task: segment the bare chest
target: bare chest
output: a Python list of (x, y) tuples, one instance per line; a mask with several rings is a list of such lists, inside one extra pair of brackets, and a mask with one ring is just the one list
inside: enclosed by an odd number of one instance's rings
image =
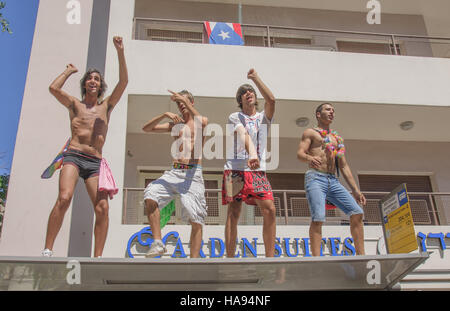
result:
[(77, 103), (74, 108), (73, 122), (80, 124), (86, 124), (86, 125), (101, 121), (106, 124), (108, 120), (107, 108), (105, 103), (98, 104), (90, 106), (82, 103)]

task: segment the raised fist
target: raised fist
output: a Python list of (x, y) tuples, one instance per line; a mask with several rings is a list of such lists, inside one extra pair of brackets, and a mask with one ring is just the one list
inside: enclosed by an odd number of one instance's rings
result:
[(68, 73), (71, 74), (78, 72), (78, 69), (72, 64), (68, 64), (66, 67), (66, 71), (70, 72)]
[(255, 69), (251, 68), (248, 72), (247, 74), (247, 78), (249, 79), (253, 79), (252, 80), (256, 78), (257, 76), (257, 71), (256, 73)]
[(123, 38), (119, 36), (114, 36), (113, 38), (113, 42), (116, 49), (119, 50), (123, 50), (124, 48), (123, 42)]

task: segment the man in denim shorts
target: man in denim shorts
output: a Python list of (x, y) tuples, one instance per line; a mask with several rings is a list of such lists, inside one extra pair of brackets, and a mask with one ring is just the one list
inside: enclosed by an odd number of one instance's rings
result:
[[(334, 118), (334, 107), (328, 103), (324, 103), (317, 107), (316, 112), (316, 116), (318, 123), (318, 127), (305, 130), (302, 136), (297, 155), (300, 160), (308, 163), (310, 168), (305, 175), (305, 188), (312, 219), (309, 232), (311, 244), (311, 249), (313, 256), (320, 256), (322, 236), (322, 225), (325, 220), (325, 205), (327, 200), (341, 209), (344, 213), (350, 217), (350, 228), (352, 236), (354, 240), (357, 255), (365, 255), (364, 244), (363, 215), (363, 209), (357, 204), (366, 205), (366, 199), (357, 186), (345, 157), (345, 148), (342, 137), (339, 136), (336, 131), (331, 130), (330, 126)], [(352, 195), (340, 184), (338, 177), (340, 171), (352, 191)]]

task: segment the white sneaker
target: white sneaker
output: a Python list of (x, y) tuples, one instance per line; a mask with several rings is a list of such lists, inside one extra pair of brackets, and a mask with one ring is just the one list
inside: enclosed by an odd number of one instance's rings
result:
[(53, 253), (52, 250), (48, 249), (46, 249), (42, 251), (42, 256), (45, 257), (52, 257)]
[(165, 246), (162, 242), (161, 240), (155, 240), (151, 245), (151, 246), (149, 250), (146, 254), (145, 257), (149, 258), (156, 257), (162, 255), (167, 251)]

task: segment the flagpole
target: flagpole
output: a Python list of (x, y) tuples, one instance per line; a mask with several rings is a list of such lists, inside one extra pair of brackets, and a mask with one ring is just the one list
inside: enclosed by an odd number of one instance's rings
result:
[(240, 2), (238, 5), (238, 23), (241, 24), (242, 24), (242, 5)]

